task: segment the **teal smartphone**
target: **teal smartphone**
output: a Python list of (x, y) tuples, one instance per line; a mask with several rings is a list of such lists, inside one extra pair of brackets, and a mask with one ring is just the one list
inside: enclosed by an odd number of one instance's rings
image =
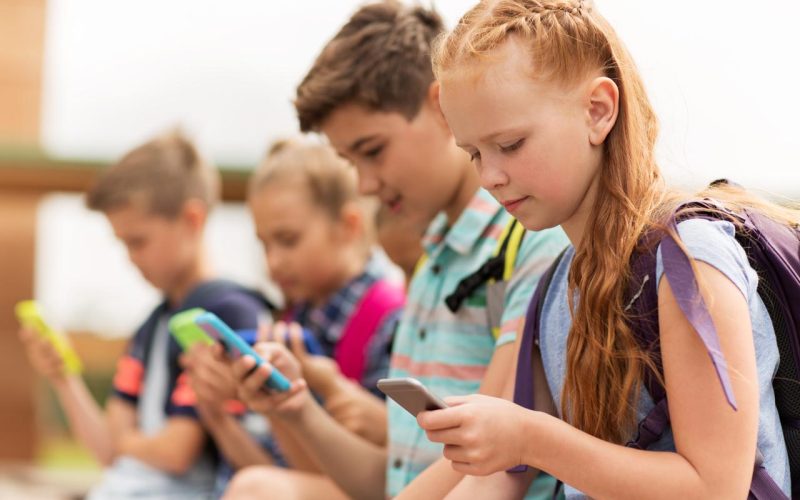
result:
[[(261, 365), (266, 363), (260, 355), (244, 340), (238, 335), (226, 324), (222, 320), (212, 313), (207, 312), (196, 317), (195, 321), (205, 332), (221, 341), (225, 346), (229, 356), (233, 359), (246, 355), (253, 357), (257, 363), (252, 370), (253, 371)], [(279, 371), (273, 367), (270, 376), (264, 383), (265, 389), (280, 392), (287, 392), (291, 387), (291, 382)]]

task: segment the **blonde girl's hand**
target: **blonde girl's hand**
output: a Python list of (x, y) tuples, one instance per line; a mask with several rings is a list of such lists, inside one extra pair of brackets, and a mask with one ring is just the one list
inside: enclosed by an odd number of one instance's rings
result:
[(62, 381), (66, 378), (63, 359), (51, 342), (40, 335), (32, 329), (23, 328), (19, 331), (18, 335), (25, 349), (27, 356), (35, 370), (40, 374), (44, 376), (52, 382), (57, 382)]
[[(237, 393), (240, 400), (253, 410), (265, 415), (290, 416), (299, 413), (310, 400), (306, 382), (301, 377), (301, 371), (299, 363), (289, 351), (283, 345), (267, 342), (259, 342), (253, 348), (266, 362), (256, 368), (256, 360), (250, 356), (243, 356), (232, 363), (234, 377), (237, 382)], [(265, 389), (264, 384), (274, 369), (278, 370), (292, 382), (289, 391), (281, 393)]]
[(338, 390), (339, 386), (346, 383), (347, 379), (342, 375), (336, 362), (327, 356), (315, 355), (308, 353), (303, 338), (302, 328), (299, 324), (278, 322), (270, 327), (266, 327), (261, 330), (266, 340), (289, 346), (292, 353), (301, 365), (302, 375), (308, 384), (309, 388), (324, 399), (331, 397)]
[(445, 444), (444, 456), (452, 462), (453, 469), (465, 474), (482, 476), (505, 470), (523, 463), (525, 445), (536, 438), (526, 433), (527, 419), (535, 414), (507, 400), (481, 395), (471, 395), (444, 399), (449, 407), (441, 410), (421, 412), (417, 418), (419, 424), (425, 431), (431, 441)]

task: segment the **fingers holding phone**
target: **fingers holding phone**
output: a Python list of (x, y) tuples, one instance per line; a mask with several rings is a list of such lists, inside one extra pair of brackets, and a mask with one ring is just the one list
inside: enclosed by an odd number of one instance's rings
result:
[(65, 378), (66, 372), (63, 359), (51, 342), (32, 329), (23, 327), (19, 331), (18, 335), (23, 344), (28, 358), (31, 364), (37, 372), (52, 381), (56, 381)]
[(50, 326), (45, 320), (41, 309), (38, 303), (32, 300), (26, 300), (17, 303), (15, 307), (15, 313), (21, 326), (19, 335), (25, 346), (32, 363), (37, 371), (52, 380), (62, 379), (66, 374), (80, 374), (82, 367), (81, 361), (65, 336), (60, 332)]
[(185, 365), (189, 376), (190, 384), (196, 395), (199, 404), (221, 409), (225, 401), (237, 398), (237, 381), (234, 375), (231, 363), (224, 355), (221, 346), (217, 344), (209, 346), (200, 344), (192, 347), (187, 355)]
[[(237, 384), (237, 393), (240, 400), (253, 410), (263, 414), (291, 415), (300, 411), (309, 398), (306, 382), (301, 377), (301, 370), (298, 362), (286, 348), (279, 344), (262, 342), (254, 346), (254, 350), (264, 360), (260, 364), (250, 355), (243, 356), (233, 362), (232, 367)], [(290, 387), (287, 391), (279, 392), (265, 389), (265, 385), (275, 369), (284, 374), (291, 383)]]

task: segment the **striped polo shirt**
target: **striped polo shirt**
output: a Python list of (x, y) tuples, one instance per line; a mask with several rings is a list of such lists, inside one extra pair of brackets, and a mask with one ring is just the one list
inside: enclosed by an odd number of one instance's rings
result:
[[(514, 341), (539, 278), (569, 241), (560, 228), (526, 233), (519, 251), (515, 271), (505, 290), (500, 332), (496, 339), (492, 333), (487, 314), (487, 285), (481, 286), (454, 314), (447, 308), (444, 298), (454, 291), (461, 280), (478, 269), (497, 249), (501, 235), (511, 216), (487, 191), (480, 188), (453, 226), (448, 228), (446, 216), (441, 213), (429, 226), (423, 244), (427, 258), (415, 274), (409, 286), (406, 307), (395, 335), (389, 377), (415, 377), (436, 394), (442, 397), (477, 393), (487, 367), (497, 347)], [(413, 417), (392, 400), (387, 400), (389, 417), (389, 452), (387, 468), (387, 495), (395, 496), (418, 475), (442, 455), (442, 446), (429, 441)]]

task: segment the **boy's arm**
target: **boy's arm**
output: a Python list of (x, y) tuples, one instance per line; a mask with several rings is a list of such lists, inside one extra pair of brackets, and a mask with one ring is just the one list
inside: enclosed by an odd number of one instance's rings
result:
[(203, 449), (205, 442), (205, 433), (203, 428), (195, 418), (181, 416), (175, 416), (167, 419), (164, 428), (154, 435), (146, 435), (137, 429), (131, 429), (120, 436), (118, 442), (118, 454), (131, 456), (160, 470), (177, 475), (182, 475), (190, 469)]
[(102, 409), (91, 394), (80, 376), (75, 374), (51, 381), (60, 403), (66, 414), (72, 432), (82, 444), (86, 446), (98, 462), (105, 466), (109, 466), (116, 457), (115, 445), (110, 424)]
[[(504, 305), (497, 345), (478, 393), (493, 396), (507, 395), (507, 399), (512, 399), (517, 361), (527, 308), (541, 276), (548, 268), (557, 256), (569, 242), (560, 228), (536, 232), (526, 232), (518, 254), (513, 274), (508, 283), (504, 298)], [(453, 470), (449, 461), (442, 457), (419, 476), (402, 491), (398, 498), (436, 497), (441, 498), (448, 494), (465, 476)], [(539, 394), (550, 394), (549, 389), (545, 391), (539, 390)], [(469, 485), (471, 479), (464, 482)], [(510, 482), (517, 484), (516, 480)]]
[(321, 474), (321, 468), (312, 454), (307, 453), (305, 449), (288, 428), (283, 425), (279, 419), (271, 419), (270, 422), (272, 434), (276, 440), (284, 457), (291, 468), (300, 471)]
[[(422, 498), (443, 498), (454, 489), (465, 476), (453, 469), (449, 461), (443, 457), (430, 466), (407, 486), (401, 492), (396, 498), (400, 500)], [(514, 376), (511, 370), (515, 371), (518, 348), (518, 341), (514, 343), (507, 343), (496, 348), (486, 372), (479, 391), (482, 394), (497, 396), (503, 394), (507, 379)]]
[[(236, 385), (230, 366), (230, 362), (219, 343), (211, 346), (196, 345), (186, 354), (180, 358), (180, 364), (188, 378), (188, 384), (194, 394), (195, 409), (203, 425), (213, 439), (218, 449), (230, 464), (236, 469), (254, 465), (272, 465), (274, 461), (261, 445), (242, 425), (236, 415), (244, 414), (246, 410), (236, 399)], [(191, 395), (187, 391), (184, 395), (184, 404), (189, 404)], [(187, 379), (183, 378), (182, 383)]]
[(65, 374), (63, 360), (51, 343), (32, 330), (23, 328), (19, 333), (19, 337), (22, 342), (29, 360), (37, 372), (48, 379), (52, 385), (65, 412), (72, 432), (89, 450), (100, 463), (107, 466), (113, 461), (115, 455), (114, 444), (108, 423), (102, 410), (88, 390), (82, 378), (78, 375)]
[(254, 465), (274, 465), (274, 460), (253, 437), (249, 434), (236, 417), (225, 411), (209, 410), (198, 404), (198, 412), (205, 428), (209, 433), (222, 454), (235, 470)]
[[(163, 428), (150, 436), (140, 431), (139, 423), (133, 428), (122, 431), (116, 440), (118, 455), (128, 455), (163, 471), (179, 475), (185, 473), (192, 466), (203, 449), (206, 437), (205, 432), (199, 421), (194, 406), (194, 398), (184, 373), (177, 378), (166, 409), (166, 420)], [(114, 382), (114, 398), (126, 402), (135, 415), (144, 383), (144, 364), (132, 354), (127, 354), (120, 360)], [(110, 423), (113, 429), (121, 425), (118, 418), (125, 419), (124, 415), (116, 414)]]
[[(234, 370), (240, 382), (239, 387), (240, 398), (252, 409), (269, 416), (287, 429), (307, 453), (315, 457), (322, 470), (350, 496), (356, 498), (385, 498), (385, 466), (387, 458), (385, 450), (346, 430), (321, 407), (311, 396), (300, 376), (301, 369), (298, 361), (283, 345), (276, 343), (259, 343), (255, 348), (268, 363), (254, 370), (255, 360), (247, 355), (234, 363)], [(274, 393), (268, 394), (262, 390), (262, 385), (269, 376), (271, 369), (270, 363), (292, 381), (292, 388), (288, 393), (278, 394)]]
[[(523, 473), (514, 473), (498, 472), (488, 476), (475, 476), (465, 475), (447, 496), (447, 500), (470, 499), (478, 497), (490, 496), (494, 498), (520, 498), (524, 497), (532, 482), (538, 476), (538, 471), (529, 466), (527, 471)], [(533, 372), (533, 379), (535, 399), (534, 405), (537, 410), (546, 412), (552, 415), (556, 415), (556, 408), (550, 395), (540, 355), (536, 354), (533, 358), (534, 365)], [(513, 400), (515, 384), (517, 361), (523, 334), (520, 330), (515, 343), (515, 358), (504, 387), (502, 397), (508, 400)]]
[[(302, 337), (302, 330), (298, 324), (278, 323), (272, 328), (268, 338), (272, 338), (281, 343), (288, 343), (291, 347), (291, 352), (300, 364), (303, 377), (313, 391), (323, 399), (325, 410), (344, 428), (380, 446), (385, 446), (387, 437), (387, 410), (385, 401), (355, 382), (343, 375), (336, 361), (326, 356), (312, 355), (307, 352)], [(369, 348), (372, 352), (387, 353), (385, 357), (370, 367), (365, 378), (376, 383), (378, 379), (385, 377), (388, 370), (388, 345), (397, 320), (396, 316), (392, 314), (383, 324)]]
[(352, 498), (372, 498), (381, 499), (385, 498), (385, 474), (387, 458), (386, 449), (376, 445), (345, 429), (319, 405), (310, 398), (295, 417), (281, 416), (282, 421), (307, 453), (315, 458), (323, 472), (329, 476)]

